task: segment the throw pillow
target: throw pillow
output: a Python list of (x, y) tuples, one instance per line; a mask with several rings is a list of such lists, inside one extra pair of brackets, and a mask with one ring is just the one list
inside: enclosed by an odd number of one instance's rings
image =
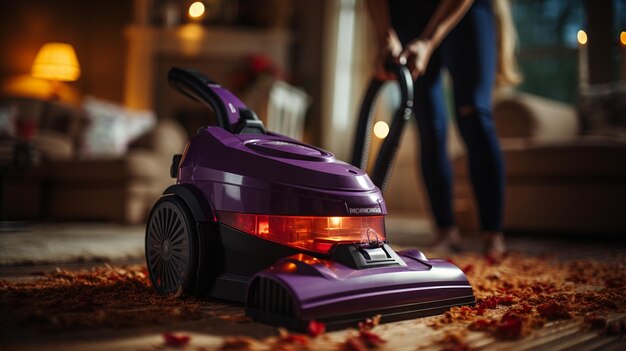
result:
[(128, 148), (128, 144), (152, 128), (156, 123), (156, 119), (154, 113), (150, 111), (135, 110), (127, 108), (116, 103), (99, 99), (91, 96), (87, 96), (84, 101), (83, 105), (88, 123), (83, 139), (83, 143), (80, 154), (83, 158), (106, 157), (116, 157), (123, 156), (126, 152)]
[(616, 84), (612, 84), (591, 86), (580, 94), (578, 108), (581, 121), (582, 134), (587, 135), (612, 137), (621, 139), (626, 137), (626, 83), (620, 83)]
[(0, 139), (8, 138), (12, 138), (16, 135), (15, 128), (15, 117), (17, 113), (16, 107), (11, 105), (0, 106)]

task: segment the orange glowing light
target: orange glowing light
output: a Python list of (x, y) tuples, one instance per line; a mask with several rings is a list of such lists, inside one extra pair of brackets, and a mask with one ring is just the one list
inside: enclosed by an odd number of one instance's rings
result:
[(77, 80), (81, 72), (76, 53), (72, 45), (66, 43), (52, 42), (43, 45), (38, 52), (33, 64), (31, 71), (33, 77), (57, 81), (73, 81)]
[(192, 3), (189, 8), (188, 13), (190, 17), (195, 19), (199, 18), (203, 16), (205, 12), (205, 7), (203, 3), (199, 1), (195, 1), (197, 2)]
[(309, 257), (309, 258), (304, 260), (304, 263), (311, 265), (317, 264), (321, 261), (314, 257)]
[(362, 242), (369, 243), (373, 241), (381, 242), (386, 240), (383, 216), (328, 217), (263, 215), (219, 211), (217, 215), (220, 223), (258, 237), (295, 248), (323, 253), (329, 253), (337, 243), (358, 243)]
[(297, 265), (295, 263), (289, 262), (285, 264), (283, 268), (285, 272), (293, 272), (297, 271)]
[(329, 227), (332, 228), (340, 228), (341, 226), (341, 218), (339, 217), (330, 217), (329, 220)]
[(579, 30), (577, 33), (577, 40), (580, 45), (584, 45), (587, 44), (588, 40), (588, 37), (585, 31), (583, 30)]
[(620, 40), (621, 44), (626, 46), (626, 31), (622, 31), (620, 34)]
[[(258, 224), (258, 228), (257, 232), (261, 235), (265, 236), (269, 235), (269, 225), (268, 221), (263, 219), (259, 219)], [(262, 217), (267, 217), (265, 216), (264, 216)]]

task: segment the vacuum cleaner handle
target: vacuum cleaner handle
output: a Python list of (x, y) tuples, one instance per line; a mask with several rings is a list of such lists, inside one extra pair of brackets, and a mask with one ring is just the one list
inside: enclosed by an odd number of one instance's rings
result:
[(265, 134), (265, 130), (261, 122), (253, 111), (249, 108), (233, 94), (208, 77), (194, 69), (186, 68), (172, 67), (168, 74), (168, 81), (171, 87), (183, 94), (195, 100), (208, 106), (214, 111), (217, 125), (233, 133), (250, 133)]
[[(371, 178), (374, 184), (384, 191), (390, 179), (393, 164), (404, 126), (411, 116), (413, 111), (413, 81), (410, 72), (406, 66), (388, 62), (388, 70), (393, 71), (399, 84), (401, 95), (401, 104), (394, 114), (389, 134), (384, 140), (377, 157), (375, 163)], [(378, 93), (384, 82), (374, 77), (371, 81), (361, 106), (354, 145), (351, 164), (364, 170), (367, 165), (368, 156), (371, 140), (370, 132), (372, 128), (374, 110), (373, 109)]]

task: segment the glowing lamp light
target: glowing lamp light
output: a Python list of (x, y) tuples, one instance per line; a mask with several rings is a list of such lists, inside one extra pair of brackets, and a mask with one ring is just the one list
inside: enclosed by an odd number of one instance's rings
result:
[(626, 46), (626, 31), (622, 31), (620, 34), (620, 42), (621, 44)]
[(189, 16), (194, 19), (197, 19), (203, 16), (205, 12), (205, 7), (203, 3), (199, 1), (196, 1), (190, 5), (188, 12)]
[(64, 43), (53, 42), (42, 45), (36, 57), (31, 70), (31, 75), (36, 78), (40, 78), (55, 81), (74, 81), (78, 79), (81, 72), (76, 53), (72, 45)]
[(373, 128), (374, 135), (379, 138), (382, 139), (386, 138), (389, 132), (389, 127), (387, 123), (383, 121), (379, 121), (377, 122), (376, 122)]
[(583, 30), (579, 30), (577, 33), (577, 40), (580, 45), (584, 45), (587, 43), (588, 39), (586, 32)]

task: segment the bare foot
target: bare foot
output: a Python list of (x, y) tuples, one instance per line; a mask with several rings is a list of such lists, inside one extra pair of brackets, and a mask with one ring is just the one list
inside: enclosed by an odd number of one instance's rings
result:
[(446, 252), (458, 252), (462, 251), (462, 240), (459, 231), (457, 227), (453, 226), (453, 227), (442, 228), (438, 228), (437, 239), (433, 247), (433, 251)]

